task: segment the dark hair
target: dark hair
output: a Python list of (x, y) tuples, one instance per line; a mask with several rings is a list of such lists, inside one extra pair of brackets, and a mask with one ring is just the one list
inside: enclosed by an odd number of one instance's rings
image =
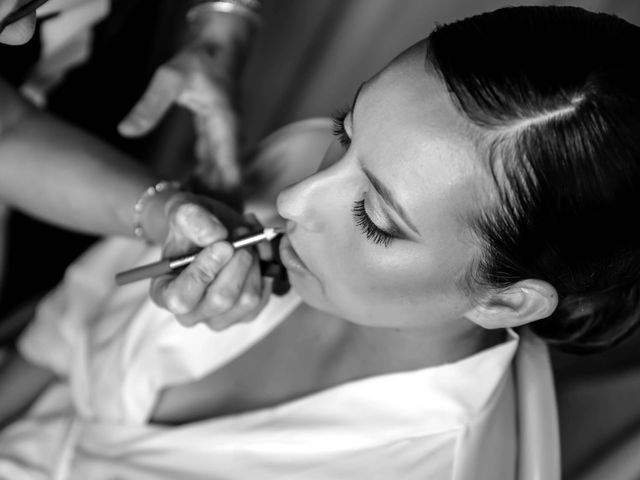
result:
[(640, 28), (614, 16), (594, 13), (573, 7), (517, 7), (505, 8), (438, 27), (428, 38), (428, 61), (440, 75), (460, 111), (478, 128), (478, 145), (487, 161), (500, 197), (489, 210), (472, 219), (473, 230), (483, 244), (484, 253), (471, 277), (474, 284), (503, 288), (527, 277), (548, 281), (559, 293), (559, 306), (549, 318), (535, 322), (530, 326), (537, 334), (566, 351), (584, 352), (604, 349), (627, 337), (640, 321), (640, 243), (638, 223), (640, 216), (640, 78), (637, 54), (640, 50)]

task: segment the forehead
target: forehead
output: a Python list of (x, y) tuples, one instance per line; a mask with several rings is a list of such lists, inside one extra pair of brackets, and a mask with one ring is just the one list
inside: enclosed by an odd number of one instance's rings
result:
[(487, 186), (487, 178), (475, 146), (471, 125), (455, 107), (444, 84), (426, 62), (426, 42), (420, 42), (399, 56), (369, 82), (360, 95), (354, 111), (354, 136), (369, 168), (382, 177), (418, 225), (441, 220), (466, 218), (477, 208), (479, 195)]
[[(426, 42), (420, 42), (402, 53), (368, 82), (371, 88), (369, 105), (369, 115), (377, 115), (383, 112), (406, 134), (402, 136), (418, 142), (421, 138), (426, 142), (439, 141), (456, 149), (460, 147), (468, 147), (470, 157), (476, 156), (471, 134), (473, 130), (471, 124), (456, 108), (445, 86), (431, 65), (426, 62)], [(385, 127), (394, 128), (393, 124)]]

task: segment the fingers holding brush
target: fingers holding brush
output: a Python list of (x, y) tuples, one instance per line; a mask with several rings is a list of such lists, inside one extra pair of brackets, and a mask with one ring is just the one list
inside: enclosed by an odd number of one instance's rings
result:
[(257, 254), (246, 249), (236, 251), (229, 261), (207, 289), (200, 304), (191, 313), (179, 317), (180, 322), (188, 326), (202, 321), (214, 330), (222, 330), (236, 323), (251, 320), (260, 312), (268, 300), (270, 292), (270, 280), (262, 279)]
[(155, 303), (167, 309), (176, 315), (179, 321), (185, 325), (195, 325), (196, 320), (191, 321), (189, 314), (196, 310), (202, 302), (207, 290), (223, 268), (229, 261), (235, 252), (229, 243), (225, 241), (219, 241), (205, 248), (196, 255), (194, 261), (181, 271), (162, 275), (153, 279), (151, 283), (150, 294)]
[[(236, 323), (253, 319), (267, 303), (271, 290), (272, 280), (262, 278), (260, 267), (260, 259), (256, 248), (234, 248), (228, 239), (221, 239), (202, 249), (185, 268), (180, 271), (159, 276), (152, 280), (150, 294), (155, 302), (174, 313), (181, 324), (188, 326), (203, 322), (215, 330), (221, 330)], [(261, 226), (254, 218), (245, 219), (250, 227), (239, 227), (233, 230), (231, 238), (238, 238)], [(165, 247), (164, 256), (173, 251), (171, 238)], [(184, 250), (183, 239), (177, 238), (177, 250)]]

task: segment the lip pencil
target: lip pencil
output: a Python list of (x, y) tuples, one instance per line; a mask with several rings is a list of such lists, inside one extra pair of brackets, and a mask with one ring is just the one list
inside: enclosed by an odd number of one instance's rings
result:
[[(166, 259), (153, 263), (148, 264), (116, 274), (115, 280), (117, 285), (123, 285), (173, 272), (175, 270), (189, 265), (195, 258), (197, 253)], [(231, 244), (234, 249), (246, 248), (257, 244), (261, 242), (273, 240), (277, 236), (285, 232), (283, 228), (265, 228), (263, 231), (243, 236), (233, 241)]]

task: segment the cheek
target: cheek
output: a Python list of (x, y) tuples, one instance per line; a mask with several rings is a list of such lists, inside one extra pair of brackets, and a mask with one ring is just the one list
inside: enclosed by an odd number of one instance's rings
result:
[(374, 249), (367, 249), (364, 260), (365, 265), (362, 271), (363, 276), (368, 278), (368, 290), (373, 296), (416, 298), (426, 290), (442, 289), (445, 278), (439, 265), (426, 255), (417, 255), (411, 252), (410, 246), (405, 249), (397, 247), (394, 252), (388, 251), (380, 254), (381, 246)]
[(407, 297), (418, 282), (424, 284), (425, 277), (424, 272), (417, 268), (415, 260), (402, 255), (385, 251), (382, 247), (371, 245), (359, 238), (359, 233), (355, 231), (356, 237), (336, 255), (333, 264), (333, 269), (340, 280), (335, 283), (337, 296), (344, 299), (352, 299), (364, 305), (363, 301), (378, 303), (388, 302), (390, 298), (394, 298), (399, 295)]
[(339, 256), (344, 260), (335, 263), (336, 282), (329, 283), (327, 294), (340, 312), (358, 323), (368, 324), (391, 325), (396, 318), (401, 324), (422, 324), (425, 318), (445, 317), (452, 311), (458, 302), (459, 292), (455, 281), (457, 277), (450, 265), (439, 262), (435, 256), (417, 255), (411, 251), (410, 247), (386, 251), (360, 244), (359, 248)]

